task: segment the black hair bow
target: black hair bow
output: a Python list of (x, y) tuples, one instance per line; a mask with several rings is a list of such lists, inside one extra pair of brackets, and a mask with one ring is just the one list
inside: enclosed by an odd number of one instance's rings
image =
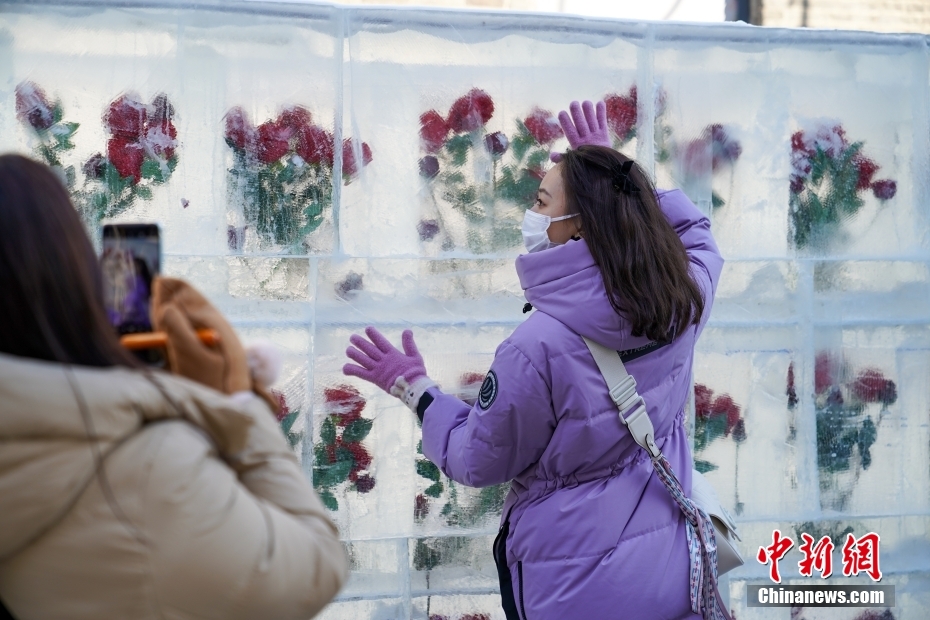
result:
[(630, 173), (634, 164), (634, 160), (629, 160), (618, 166), (613, 166), (611, 171), (612, 177), (612, 184), (615, 190), (623, 193), (627, 195), (631, 195), (635, 193), (639, 193), (639, 188), (632, 179)]

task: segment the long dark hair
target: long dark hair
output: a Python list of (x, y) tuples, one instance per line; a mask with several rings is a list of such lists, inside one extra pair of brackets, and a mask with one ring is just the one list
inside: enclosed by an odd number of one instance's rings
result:
[(629, 158), (609, 147), (583, 146), (565, 153), (560, 164), (565, 191), (567, 213), (580, 213), (583, 235), (602, 275), (608, 298), (613, 308), (631, 322), (633, 336), (643, 336), (658, 341), (668, 341), (684, 332), (690, 324), (699, 324), (704, 308), (702, 292), (691, 276), (688, 257), (680, 239), (660, 209), (655, 188), (647, 174), (634, 162), (628, 176), (638, 190), (627, 193), (616, 189), (615, 174)]
[(102, 277), (93, 247), (61, 181), (49, 167), (18, 155), (2, 155), (0, 159), (0, 352), (18, 356), (79, 365), (103, 367), (119, 365), (135, 367), (139, 364), (121, 345), (104, 309)]

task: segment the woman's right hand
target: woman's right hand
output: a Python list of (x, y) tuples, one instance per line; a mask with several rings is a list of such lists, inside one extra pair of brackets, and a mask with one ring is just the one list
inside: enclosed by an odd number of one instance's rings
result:
[[(590, 101), (586, 101), (582, 104), (574, 100), (570, 105), (570, 114), (564, 110), (559, 113), (558, 118), (563, 131), (572, 149), (585, 145), (612, 147), (607, 120), (605, 101), (598, 101), (596, 106)], [(550, 159), (557, 164), (561, 159), (561, 153), (551, 153)]]
[[(251, 390), (252, 382), (245, 352), (234, 330), (217, 309), (189, 284), (180, 279), (157, 277), (153, 283), (152, 316), (155, 329), (166, 332), (169, 367), (172, 372), (227, 394)], [(219, 342), (214, 348), (202, 343), (197, 336), (196, 329), (213, 329), (220, 335)]]

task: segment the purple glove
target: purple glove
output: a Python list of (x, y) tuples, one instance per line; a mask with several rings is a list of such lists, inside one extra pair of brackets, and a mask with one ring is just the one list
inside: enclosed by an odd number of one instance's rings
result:
[(400, 398), (415, 412), (420, 396), (429, 388), (436, 384), (428, 378), (422, 357), (417, 348), (411, 330), (405, 330), (402, 335), (403, 352), (394, 347), (376, 328), (369, 326), (365, 331), (370, 341), (354, 333), (350, 338), (351, 345), (346, 351), (346, 355), (358, 364), (345, 364), (342, 371), (345, 375), (358, 377), (376, 385), (386, 392)]
[[(602, 101), (598, 102), (596, 108), (592, 102), (586, 101), (582, 104), (574, 100), (570, 105), (571, 116), (564, 110), (559, 113), (560, 124), (571, 148), (575, 149), (583, 145), (591, 145), (613, 147), (609, 134), (606, 115), (606, 104)], [(561, 159), (561, 153), (551, 153), (549, 158), (557, 164)]]

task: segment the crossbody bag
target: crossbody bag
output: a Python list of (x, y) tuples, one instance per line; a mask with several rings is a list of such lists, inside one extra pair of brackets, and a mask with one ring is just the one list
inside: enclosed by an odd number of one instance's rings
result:
[(635, 442), (649, 453), (657, 474), (685, 516), (691, 566), (690, 583), (692, 611), (701, 614), (707, 620), (731, 619), (729, 613), (719, 594), (717, 587), (717, 576), (742, 565), (744, 561), (734, 543), (738, 536), (732, 517), (721, 504), (715, 490), (697, 469), (692, 471), (692, 493), (690, 499), (686, 496), (680, 483), (667, 460), (655, 443), (655, 432), (643, 398), (637, 392), (635, 379), (627, 372), (618, 352), (585, 338), (584, 339), (607, 385), (612, 400), (618, 408), (620, 420), (629, 430)]

